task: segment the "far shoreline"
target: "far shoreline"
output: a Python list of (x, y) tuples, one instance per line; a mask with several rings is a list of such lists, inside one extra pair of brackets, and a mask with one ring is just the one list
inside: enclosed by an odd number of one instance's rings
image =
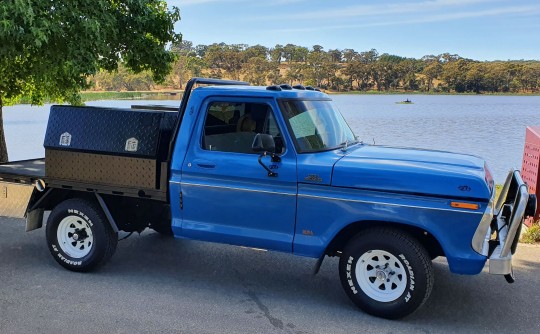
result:
[[(87, 102), (103, 100), (142, 100), (146, 99), (153, 100), (180, 100), (184, 91), (171, 89), (172, 90), (140, 91), (85, 91), (81, 92), (82, 103)], [(540, 92), (530, 93), (466, 93), (444, 92), (397, 91), (378, 91), (374, 90), (366, 91), (334, 91), (321, 89), (322, 92), (331, 95), (400, 95), (404, 96), (408, 95), (453, 96), (508, 96), (531, 97), (540, 96)], [(12, 105), (25, 105), (30, 104), (29, 99), (23, 97), (19, 102)], [(44, 104), (57, 103), (54, 101), (46, 100)]]

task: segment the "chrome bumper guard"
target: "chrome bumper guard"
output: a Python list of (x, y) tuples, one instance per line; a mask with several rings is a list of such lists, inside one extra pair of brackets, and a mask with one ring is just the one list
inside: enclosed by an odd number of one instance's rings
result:
[(518, 170), (511, 170), (507, 177), (496, 204), (493, 206), (494, 200), (493, 196), (474, 235), (472, 242), (472, 247), (476, 252), (489, 258), (489, 274), (505, 275), (508, 282), (513, 281), (512, 260), (512, 255), (515, 253), (521, 229), (529, 199), (528, 188), (522, 179)]

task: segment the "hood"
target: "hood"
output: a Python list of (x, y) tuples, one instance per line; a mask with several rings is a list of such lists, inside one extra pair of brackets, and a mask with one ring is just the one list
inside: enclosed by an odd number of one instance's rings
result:
[(449, 152), (379, 146), (362, 146), (353, 150), (335, 164), (332, 179), (332, 186), (349, 187), (381, 191), (440, 196), (456, 198), (489, 200), (491, 196), (492, 182), (489, 178), (489, 170), (486, 176), (486, 166), (484, 160), (474, 156)]

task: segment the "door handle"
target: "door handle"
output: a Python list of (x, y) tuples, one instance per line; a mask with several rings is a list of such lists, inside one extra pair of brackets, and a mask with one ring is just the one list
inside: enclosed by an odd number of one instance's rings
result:
[(201, 159), (197, 159), (193, 161), (198, 167), (202, 168), (211, 169), (216, 167), (216, 165), (214, 162), (206, 160)]

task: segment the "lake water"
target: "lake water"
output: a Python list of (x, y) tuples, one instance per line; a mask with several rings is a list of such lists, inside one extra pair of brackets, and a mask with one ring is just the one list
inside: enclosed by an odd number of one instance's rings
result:
[[(487, 96), (379, 95), (331, 95), (332, 98), (358, 137), (365, 142), (373, 144), (427, 148), (474, 154), (486, 159), (493, 172), (496, 182), (502, 183), (510, 167), (521, 168), (526, 125), (540, 125), (540, 96)], [(44, 156), (43, 141), (50, 104), (39, 108), (26, 105), (18, 105), (4, 108), (4, 124), (10, 160), (38, 158)], [(91, 106), (129, 107), (133, 104), (160, 104), (178, 106), (180, 100), (142, 101), (114, 100), (116, 101), (97, 101), (86, 103)], [(414, 104), (395, 104), (407, 98), (413, 100)]]

